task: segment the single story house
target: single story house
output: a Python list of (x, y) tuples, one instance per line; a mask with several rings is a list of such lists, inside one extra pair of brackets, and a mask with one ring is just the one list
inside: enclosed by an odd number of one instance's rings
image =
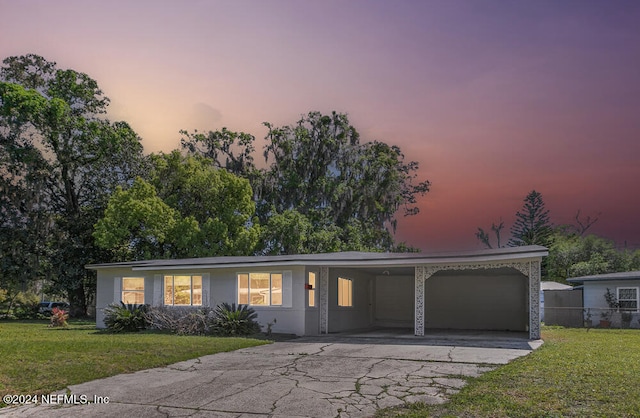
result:
[[(583, 308), (586, 315), (591, 315), (594, 322), (601, 317), (610, 319), (614, 327), (622, 326), (621, 322), (626, 317), (629, 327), (640, 328), (640, 271), (630, 271), (569, 278), (567, 282), (577, 285), (582, 285), (583, 293)], [(605, 297), (608, 289), (619, 304), (619, 309), (611, 309)]]
[(526, 331), (532, 340), (540, 338), (540, 262), (548, 253), (546, 248), (538, 246), (523, 246), (477, 251), (433, 254), (345, 252), (317, 254), (268, 256), (231, 256), (170, 260), (155, 260), (87, 265), (88, 269), (97, 270), (97, 289), (96, 306), (98, 326), (104, 326), (104, 308), (113, 302), (141, 303), (170, 306), (215, 306), (223, 302), (249, 305), (256, 310), (261, 325), (278, 320), (273, 332), (314, 335), (378, 327), (412, 328), (415, 336), (422, 336), (431, 329), (498, 330)]

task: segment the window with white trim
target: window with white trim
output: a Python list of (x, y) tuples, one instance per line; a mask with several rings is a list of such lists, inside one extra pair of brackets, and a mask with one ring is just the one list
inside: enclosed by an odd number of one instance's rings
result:
[(122, 277), (122, 292), (121, 301), (127, 304), (144, 304), (144, 278), (138, 277)]
[(202, 305), (202, 275), (164, 275), (164, 304), (171, 306), (198, 306)]
[(308, 294), (308, 306), (311, 307), (315, 307), (315, 301), (316, 277), (316, 273), (314, 272), (309, 272), (308, 275), (308, 283), (309, 287)]
[(283, 306), (283, 273), (253, 272), (255, 273), (240, 273), (237, 275), (238, 289), (238, 304), (258, 306)]
[(617, 287), (617, 297), (620, 308), (620, 310), (625, 311), (638, 312), (639, 300), (638, 295), (639, 297), (638, 287)]
[(352, 293), (353, 289), (352, 288), (352, 279), (338, 277), (338, 306), (347, 307), (353, 307)]

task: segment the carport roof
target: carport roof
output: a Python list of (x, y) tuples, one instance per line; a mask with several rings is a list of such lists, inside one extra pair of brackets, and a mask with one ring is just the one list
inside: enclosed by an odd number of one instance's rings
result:
[(129, 268), (136, 270), (179, 269), (196, 268), (219, 268), (279, 265), (301, 266), (306, 265), (355, 267), (378, 266), (410, 266), (426, 264), (456, 264), (539, 258), (548, 255), (547, 248), (540, 246), (522, 246), (483, 250), (433, 253), (429, 254), (415, 253), (342, 252), (315, 254), (264, 256), (230, 256), (178, 259), (150, 260), (118, 263), (90, 264), (86, 268), (96, 270), (118, 268)]
[(640, 280), (640, 271), (629, 271), (627, 272), (622, 272), (603, 274), (594, 275), (586, 276), (571, 278), (567, 279), (567, 282), (576, 283), (580, 283), (596, 281), (604, 281), (627, 280)]

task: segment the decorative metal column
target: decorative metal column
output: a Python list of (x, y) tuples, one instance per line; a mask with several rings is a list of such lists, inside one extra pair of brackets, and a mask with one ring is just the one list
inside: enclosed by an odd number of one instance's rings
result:
[(329, 278), (329, 267), (320, 267), (319, 274), (319, 296), (320, 330), (320, 334), (328, 334), (328, 320)]
[(422, 266), (415, 266), (415, 286), (414, 295), (415, 301), (414, 306), (415, 310), (414, 317), (414, 336), (424, 336), (424, 316), (425, 310), (424, 305), (425, 293), (426, 267)]
[(529, 262), (529, 265), (529, 312), (529, 339), (540, 339), (540, 286), (541, 264), (539, 260)]

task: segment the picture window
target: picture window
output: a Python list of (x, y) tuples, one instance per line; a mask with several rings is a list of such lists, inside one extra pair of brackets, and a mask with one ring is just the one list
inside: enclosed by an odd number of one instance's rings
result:
[(282, 273), (255, 272), (257, 273), (241, 273), (237, 275), (238, 289), (238, 304), (242, 304), (256, 306), (282, 306), (283, 302), (283, 277)]
[(164, 304), (170, 306), (202, 306), (202, 276), (198, 275), (166, 275), (164, 278)]

